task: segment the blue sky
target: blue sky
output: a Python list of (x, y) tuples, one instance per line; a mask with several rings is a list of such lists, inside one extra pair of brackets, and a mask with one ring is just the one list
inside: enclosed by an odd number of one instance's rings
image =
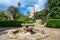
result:
[(47, 2), (47, 0), (0, 0), (0, 10), (7, 10), (9, 6), (13, 6), (12, 5), (16, 7), (17, 7), (17, 3), (20, 2), (21, 3), (20, 10), (22, 13), (27, 14), (27, 12), (31, 11), (30, 10), (30, 6), (34, 6), (35, 7), (35, 11), (40, 11), (44, 9), (45, 5)]

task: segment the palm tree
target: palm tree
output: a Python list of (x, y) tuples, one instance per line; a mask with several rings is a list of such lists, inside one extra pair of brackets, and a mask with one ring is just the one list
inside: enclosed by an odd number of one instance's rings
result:
[(19, 1), (18, 4), (18, 9), (19, 9), (21, 5)]
[(27, 13), (29, 17), (29, 12), (27, 12)]

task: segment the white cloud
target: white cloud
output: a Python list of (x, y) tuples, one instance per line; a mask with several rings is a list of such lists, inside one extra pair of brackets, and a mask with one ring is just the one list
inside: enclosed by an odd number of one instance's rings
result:
[(17, 6), (17, 3), (20, 2), (21, 3), (21, 7), (23, 7), (28, 4), (28, 5), (32, 2), (36, 3), (36, 1), (32, 0), (0, 0), (0, 4), (8, 6), (14, 5), (12, 6)]
[[(8, 6), (14, 5), (12, 6), (17, 6), (17, 3), (20, 2), (21, 3), (21, 7), (25, 7), (25, 5), (34, 5), (35, 6), (35, 10), (38, 11), (42, 10), (43, 8), (44, 10), (44, 3), (48, 0), (0, 0), (0, 4)], [(30, 7), (26, 8), (29, 9), (30, 9)]]
[(24, 2), (23, 4), (24, 0), (0, 0), (0, 4), (7, 6), (12, 6), (10, 5), (17, 6), (17, 3), (20, 2), (22, 4), (21, 7), (24, 6)]
[(39, 0), (37, 4), (35, 5), (33, 6), (35, 6), (35, 10), (38, 11), (40, 11), (44, 9), (44, 4), (45, 4), (47, 0)]
[[(38, 0), (37, 4), (34, 5), (35, 9), (35, 13), (37, 11), (40, 11), (44, 9), (44, 6), (47, 0)], [(30, 7), (27, 8), (30, 10)]]
[(16, 3), (20, 2), (22, 5), (34, 3), (35, 4), (39, 1), (37, 0), (0, 0), (0, 4), (11, 5), (16, 5)]

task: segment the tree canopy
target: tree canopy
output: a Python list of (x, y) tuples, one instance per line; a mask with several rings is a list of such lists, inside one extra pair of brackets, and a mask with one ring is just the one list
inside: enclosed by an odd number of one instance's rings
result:
[(8, 17), (7, 16), (5, 13), (1, 12), (0, 13), (0, 20), (4, 20)]
[(49, 8), (48, 10), (50, 14), (50, 17), (54, 19), (60, 19), (60, 0), (48, 0), (48, 4)]
[(47, 12), (49, 12), (45, 9), (44, 9), (41, 11), (35, 12), (34, 16), (36, 20), (37, 19), (43, 19), (43, 17), (47, 16)]

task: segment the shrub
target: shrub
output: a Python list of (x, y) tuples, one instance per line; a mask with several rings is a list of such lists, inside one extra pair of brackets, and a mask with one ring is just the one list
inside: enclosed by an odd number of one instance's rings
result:
[(17, 20), (20, 21), (24, 23), (34, 23), (36, 21), (33, 19), (31, 19), (27, 17), (22, 17)]
[(46, 23), (47, 28), (48, 27), (57, 28), (60, 28), (60, 19), (52, 19), (50, 20)]
[(35, 23), (35, 20), (29, 19), (31, 20), (27, 21), (27, 23)]
[(20, 21), (25, 22), (29, 20), (27, 17), (22, 17), (17, 20)]
[(42, 25), (43, 24), (50, 20), (51, 19), (53, 18), (50, 17), (50, 13), (49, 13), (46, 18), (41, 21)]
[(0, 26), (3, 27), (1, 26), (5, 27), (9, 27), (8, 26), (12, 27), (13, 25), (13, 27), (17, 26), (21, 26), (22, 21), (21, 23), (21, 21), (11, 20), (0, 20)]
[(46, 23), (47, 19), (47, 18), (41, 21), (42, 24)]

